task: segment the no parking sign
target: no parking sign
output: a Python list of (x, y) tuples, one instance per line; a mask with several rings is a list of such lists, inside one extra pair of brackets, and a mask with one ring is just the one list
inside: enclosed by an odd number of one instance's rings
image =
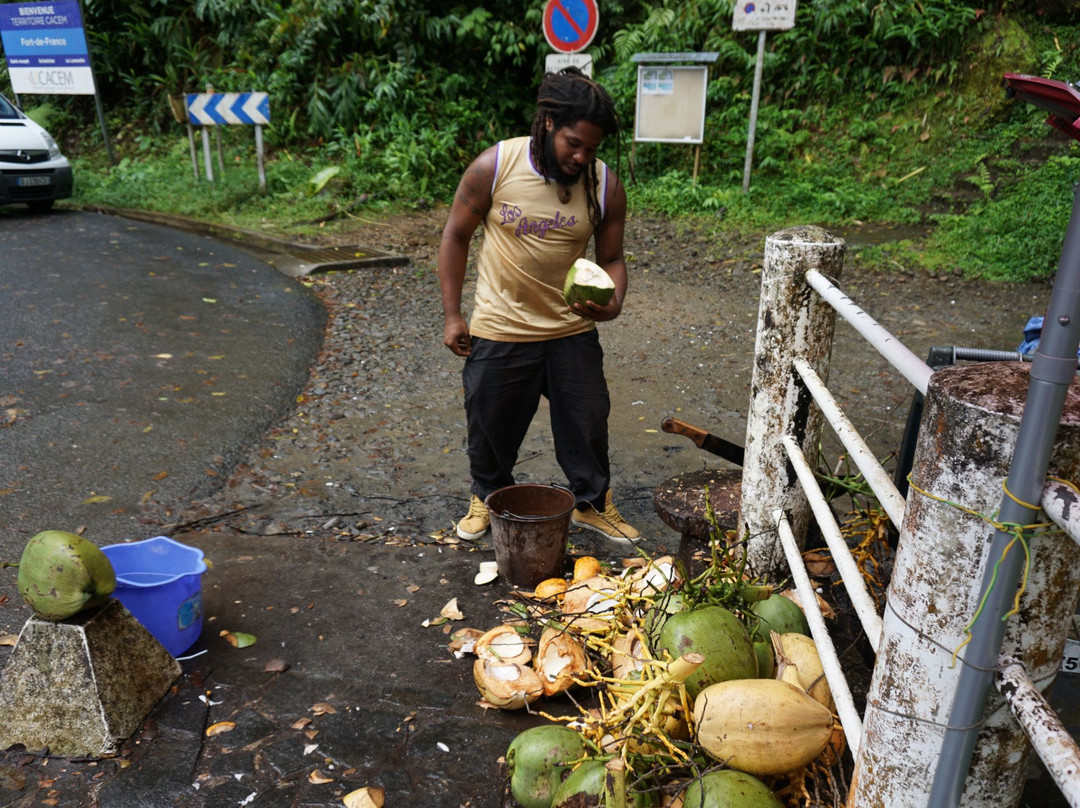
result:
[(589, 46), (595, 35), (598, 25), (598, 11), (595, 0), (548, 0), (543, 17), (543, 30), (548, 43), (554, 49), (562, 53), (575, 53)]

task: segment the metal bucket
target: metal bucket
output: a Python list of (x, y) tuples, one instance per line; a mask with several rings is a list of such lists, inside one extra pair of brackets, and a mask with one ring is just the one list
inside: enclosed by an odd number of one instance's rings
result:
[(571, 491), (557, 486), (536, 484), (517, 484), (498, 489), (485, 499), (491, 518), (491, 528), (498, 571), (512, 585), (532, 589), (544, 579), (561, 576), (565, 562), (570, 520), (576, 501)]

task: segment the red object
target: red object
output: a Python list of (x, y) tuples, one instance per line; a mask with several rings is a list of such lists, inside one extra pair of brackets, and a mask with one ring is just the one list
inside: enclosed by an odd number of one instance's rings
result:
[(1080, 140), (1080, 92), (1073, 85), (1060, 81), (1020, 74), (1006, 73), (1004, 77), (1007, 83), (1009, 92), (1024, 101), (1049, 112), (1048, 124), (1075, 139)]
[(563, 53), (574, 53), (582, 50), (590, 44), (595, 35), (598, 25), (599, 14), (595, 0), (548, 0), (544, 10), (543, 27), (545, 37), (552, 48)]

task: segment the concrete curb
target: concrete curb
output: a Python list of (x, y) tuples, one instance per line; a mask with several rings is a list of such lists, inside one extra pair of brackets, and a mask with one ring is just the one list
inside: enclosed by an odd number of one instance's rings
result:
[(293, 241), (244, 228), (203, 221), (182, 215), (96, 205), (71, 205), (73, 209), (110, 215), (183, 230), (219, 239), (256, 255), (284, 274), (294, 278), (315, 272), (380, 267), (407, 266), (411, 260), (405, 256), (389, 253), (364, 245), (316, 245)]

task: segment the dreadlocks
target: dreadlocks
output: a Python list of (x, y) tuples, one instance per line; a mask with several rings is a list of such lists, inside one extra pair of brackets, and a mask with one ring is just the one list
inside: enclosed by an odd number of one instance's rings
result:
[[(547, 134), (546, 121), (551, 120), (554, 131), (566, 126), (572, 126), (583, 120), (600, 127), (606, 136), (618, 133), (620, 126), (612, 98), (602, 86), (588, 78), (577, 67), (568, 67), (559, 72), (546, 75), (539, 88), (536, 113), (531, 128), (531, 155), (533, 162), (545, 177), (550, 173), (545, 160), (545, 146)], [(589, 217), (594, 227), (600, 224), (601, 208), (597, 198), (599, 183), (594, 160), (585, 167), (583, 180), (589, 212)]]

